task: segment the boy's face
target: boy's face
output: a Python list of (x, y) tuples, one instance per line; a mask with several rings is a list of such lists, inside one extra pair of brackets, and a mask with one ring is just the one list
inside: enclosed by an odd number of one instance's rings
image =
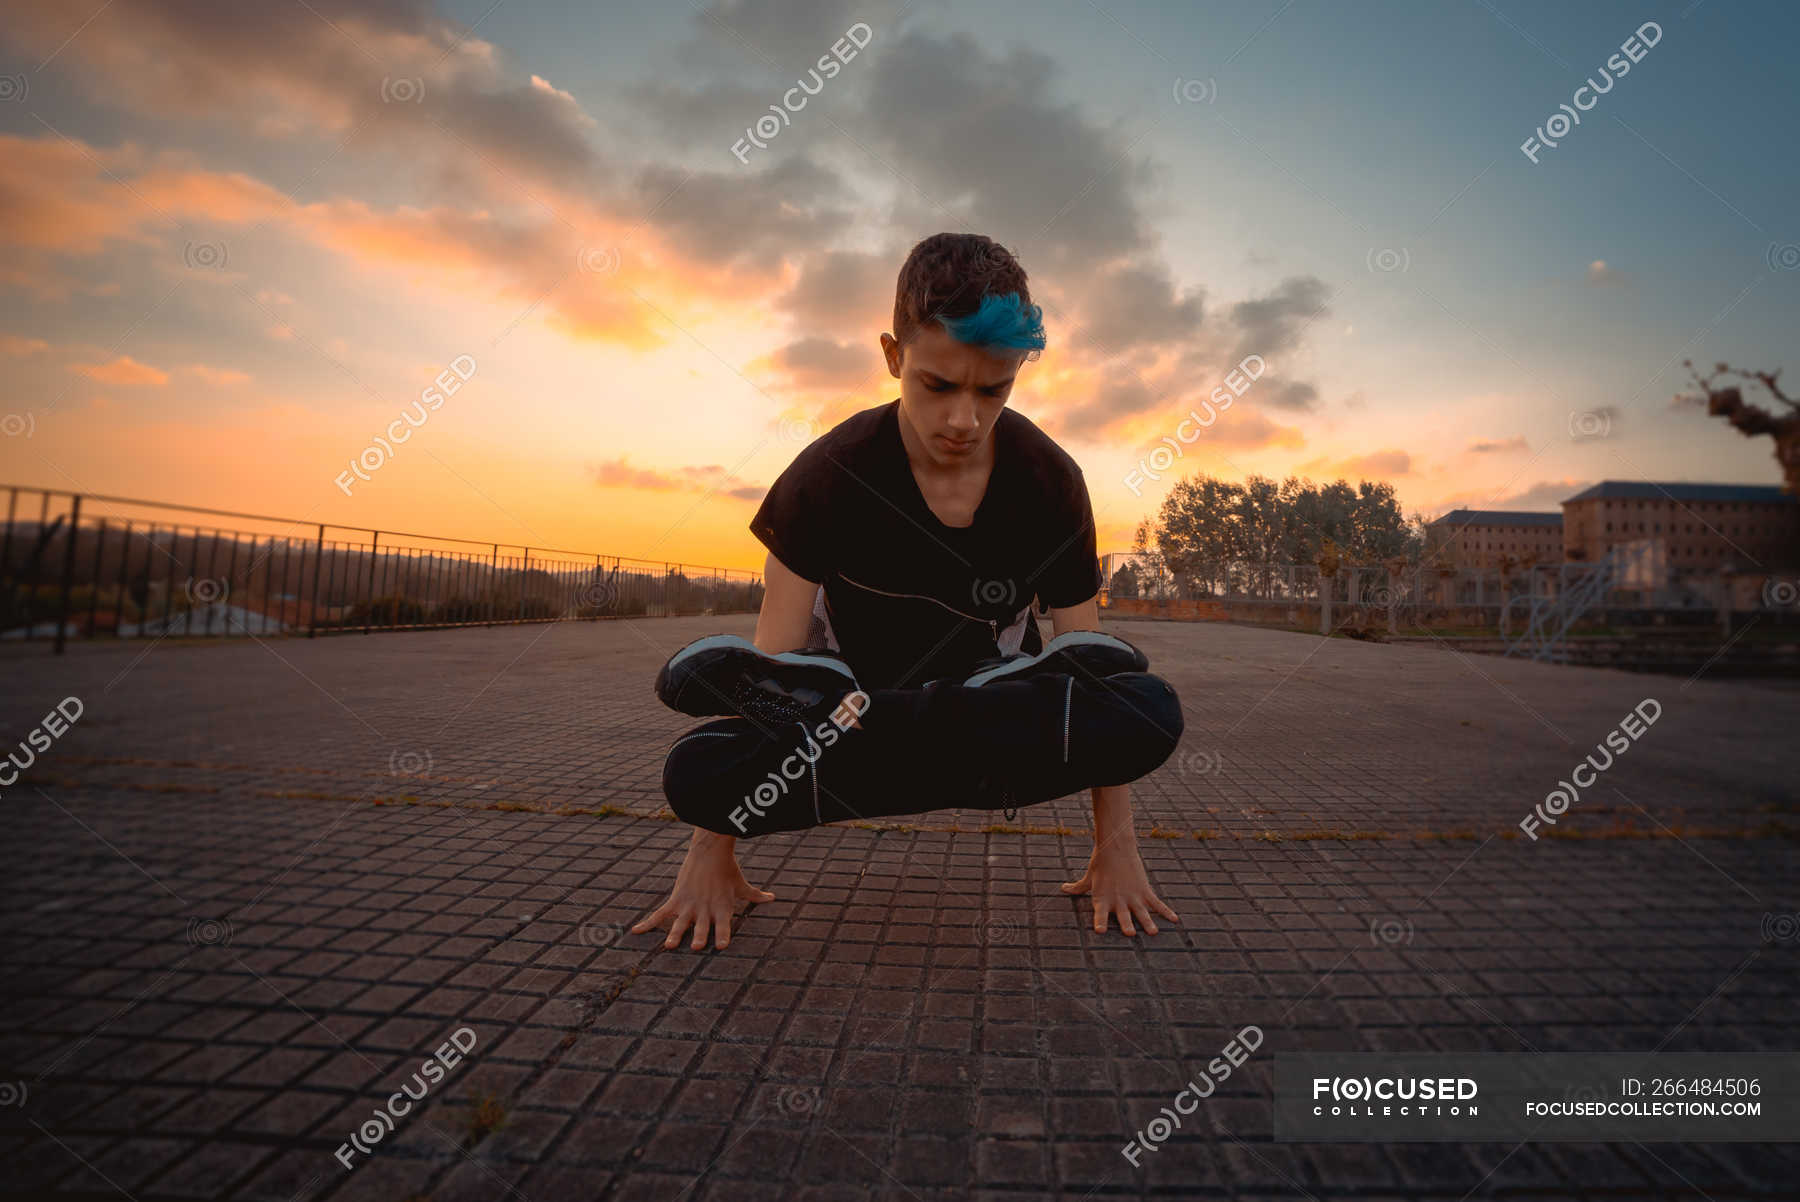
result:
[(935, 322), (921, 329), (904, 351), (890, 333), (881, 336), (890, 374), (901, 381), (900, 409), (934, 463), (947, 468), (961, 467), (985, 453), (985, 444), (1009, 396), (1014, 379), (1025, 358), (1025, 351), (1008, 351), (997, 355), (958, 341)]

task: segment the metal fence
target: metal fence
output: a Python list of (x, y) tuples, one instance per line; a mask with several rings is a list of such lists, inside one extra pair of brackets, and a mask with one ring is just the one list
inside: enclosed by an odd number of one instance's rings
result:
[[(1176, 575), (1154, 557), (1116, 552), (1103, 556), (1101, 605), (1110, 607), (1115, 600), (1215, 602), (1249, 611), (1320, 605), (1327, 590), (1337, 613), (1394, 611), (1396, 622), (1420, 626), (1446, 620), (1500, 627), (1519, 621), (1531, 607), (1557, 603), (1580, 582), (1569, 574), (1597, 565), (1555, 564), (1519, 568), (1507, 574), (1426, 563), (1410, 564), (1392, 576), (1385, 565), (1342, 563), (1334, 576), (1325, 578), (1314, 564), (1259, 564), (1240, 561), (1202, 564)], [(1790, 618), (1793, 604), (1781, 598), (1794, 587), (1787, 577), (1739, 573), (1735, 585), (1716, 574), (1647, 573), (1634, 553), (1607, 576), (1595, 595), (1583, 598), (1583, 611), (1652, 615), (1657, 622), (1706, 623), (1721, 609), (1764, 611)]]
[[(2, 485), (8, 492), (4, 532), (0, 536), (0, 639), (48, 640), (59, 653), (68, 638), (340, 633), (612, 618), (757, 612), (761, 605), (763, 582), (755, 572), (335, 525), (132, 499)], [(200, 518), (228, 520), (230, 528)]]
[(1507, 593), (1498, 574), (1459, 572), (1446, 577), (1429, 567), (1411, 566), (1392, 578), (1385, 566), (1343, 564), (1334, 576), (1324, 577), (1315, 565), (1227, 561), (1200, 565), (1176, 575), (1153, 558), (1130, 553), (1113, 553), (1102, 557), (1102, 605), (1115, 599), (1319, 604), (1326, 590), (1332, 593), (1334, 604), (1365, 605), (1484, 605), (1501, 606)]

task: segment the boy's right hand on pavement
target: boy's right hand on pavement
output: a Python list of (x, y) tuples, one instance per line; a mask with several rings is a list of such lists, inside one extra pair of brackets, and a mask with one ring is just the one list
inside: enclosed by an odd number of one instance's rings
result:
[(666, 950), (678, 947), (683, 932), (692, 925), (691, 950), (704, 950), (710, 930), (716, 947), (723, 950), (730, 942), (731, 920), (739, 902), (765, 902), (774, 900), (774, 893), (749, 886), (735, 858), (735, 838), (696, 828), (689, 848), (669, 898), (630, 929), (635, 934), (666, 926), (669, 931), (663, 945)]

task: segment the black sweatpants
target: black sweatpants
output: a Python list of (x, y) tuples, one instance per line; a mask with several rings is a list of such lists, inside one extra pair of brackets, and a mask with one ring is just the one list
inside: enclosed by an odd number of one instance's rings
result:
[[(1103, 679), (1048, 675), (971, 687), (941, 682), (915, 689), (878, 689), (852, 695), (833, 715), (783, 726), (731, 716), (706, 722), (676, 739), (665, 758), (662, 789), (675, 815), (691, 825), (726, 835), (749, 837), (857, 818), (870, 819), (956, 807), (999, 810), (1051, 800), (1094, 786), (1125, 784), (1153, 770), (1171, 755), (1184, 727), (1179, 700), (1167, 682), (1151, 674), (1129, 673)], [(848, 726), (848, 713), (860, 709), (859, 726)]]

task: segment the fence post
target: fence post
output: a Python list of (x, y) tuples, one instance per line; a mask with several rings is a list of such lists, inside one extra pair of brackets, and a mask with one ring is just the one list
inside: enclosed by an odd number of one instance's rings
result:
[[(16, 486), (9, 489), (9, 500), (4, 535), (0, 537), (0, 572), (10, 576), (12, 571), (11, 552), (15, 516), (19, 490)], [(9, 578), (6, 600), (9, 617), (13, 595)]]
[(69, 607), (75, 551), (75, 543), (78, 532), (81, 494), (72, 494), (72, 505), (62, 575), (58, 623), (53, 652), (59, 656), (64, 653), (66, 625)]
[(481, 608), (486, 614), (485, 621), (490, 624), (497, 620), (498, 614), (497, 604), (498, 598), (497, 583), (498, 585), (497, 558), (498, 544), (493, 544), (490, 557), (490, 574), (487, 584), (487, 597), (485, 603)]
[(97, 542), (94, 562), (90, 572), (91, 586), (87, 633), (90, 639), (96, 638), (97, 608), (99, 585), (107, 526), (106, 520), (103, 516), (97, 523)]
[(307, 614), (308, 638), (315, 637), (317, 625), (317, 609), (321, 575), (323, 574), (323, 540), (325, 525), (321, 523), (318, 527), (315, 549), (314, 578), (310, 602)]
[(526, 593), (528, 582), (530, 550), (527, 545), (524, 550), (520, 580), (520, 589), (519, 608), (516, 620), (524, 621)]
[(375, 597), (376, 571), (377, 571), (379, 530), (371, 531), (369, 587), (367, 614), (363, 631), (366, 636), (372, 632), (375, 615), (373, 605)]

